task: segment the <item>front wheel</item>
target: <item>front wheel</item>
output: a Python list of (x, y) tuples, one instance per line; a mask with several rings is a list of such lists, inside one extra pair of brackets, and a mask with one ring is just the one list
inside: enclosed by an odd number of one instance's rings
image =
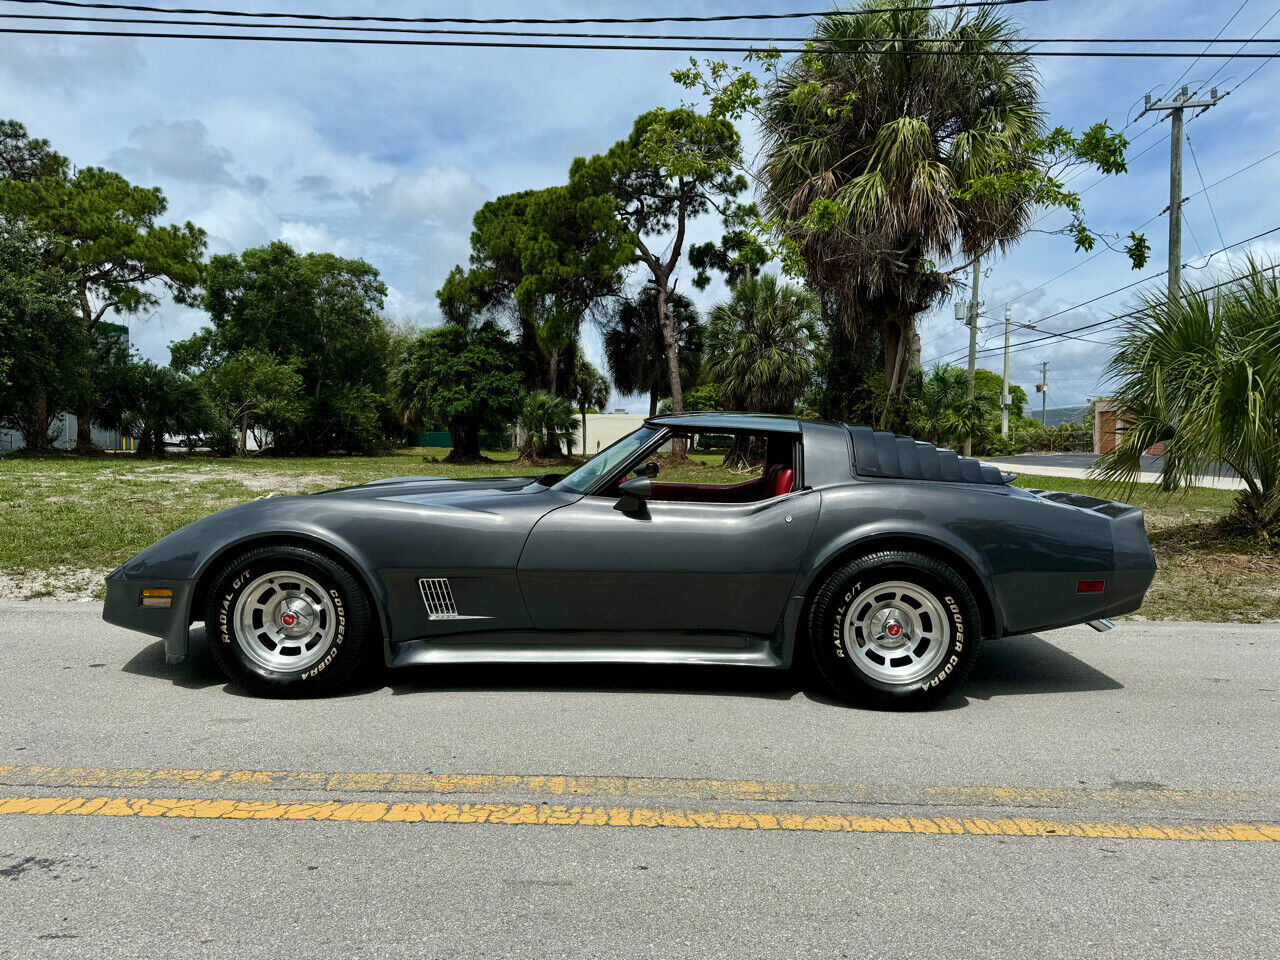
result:
[(228, 564), (212, 581), (206, 613), (206, 633), (214, 659), (230, 679), (254, 694), (277, 697), (321, 694), (335, 690), (348, 680), (362, 662), (372, 631), (370, 606), (362, 585), (343, 567), (316, 551), (290, 544), (249, 550)]
[(893, 550), (873, 553), (844, 565), (829, 575), (821, 585), (810, 608), (808, 636), (812, 658), (823, 678), (844, 698), (856, 704), (883, 707), (916, 708), (931, 706), (956, 692), (973, 667), (982, 633), (977, 603), (963, 579), (948, 565), (920, 553)]

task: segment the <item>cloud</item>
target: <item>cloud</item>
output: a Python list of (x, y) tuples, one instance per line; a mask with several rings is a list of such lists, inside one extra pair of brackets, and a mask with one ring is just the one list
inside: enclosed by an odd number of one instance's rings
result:
[(325, 224), (300, 221), (285, 221), (280, 224), (278, 236), (300, 253), (332, 253), (346, 257), (360, 256), (359, 245), (350, 238), (335, 236)]
[(366, 203), (367, 209), (395, 228), (404, 228), (416, 225), (437, 226), (469, 222), (476, 208), (489, 198), (488, 192), (471, 173), (459, 167), (432, 167), (401, 174), (369, 190)]
[(235, 159), (229, 151), (211, 143), (207, 129), (201, 121), (192, 119), (166, 122), (156, 122), (135, 127), (129, 135), (130, 145), (111, 154), (108, 163), (130, 173), (142, 174), (148, 177), (198, 184), (227, 186), (240, 183), (229, 169)]
[(135, 80), (144, 66), (139, 41), (122, 38), (104, 41), (100, 39), (7, 36), (0, 39), (0, 75), (8, 85), (29, 88), (42, 97), (56, 92), (62, 96), (83, 95), (95, 98), (118, 91)]

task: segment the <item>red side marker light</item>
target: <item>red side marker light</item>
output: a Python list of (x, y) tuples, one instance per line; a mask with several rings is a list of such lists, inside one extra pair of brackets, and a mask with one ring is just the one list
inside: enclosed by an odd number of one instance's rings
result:
[(1101, 580), (1083, 580), (1077, 582), (1076, 592), (1079, 594), (1092, 593), (1100, 593), (1104, 591), (1105, 583)]

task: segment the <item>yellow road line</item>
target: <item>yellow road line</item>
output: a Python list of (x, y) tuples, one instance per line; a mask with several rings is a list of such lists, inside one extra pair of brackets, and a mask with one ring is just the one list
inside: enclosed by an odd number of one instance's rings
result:
[(1267, 791), (1122, 788), (1069, 788), (927, 785), (918, 787), (697, 778), (661, 778), (610, 776), (313, 772), (283, 771), (126, 768), (0, 765), (0, 785), (19, 788), (94, 788), (112, 790), (150, 790), (162, 787), (204, 788), (215, 787), (272, 791), (301, 790), (333, 792), (531, 796), (595, 796), (673, 800), (715, 800), (1013, 807), (1055, 807), (1089, 805), (1134, 806), (1169, 805), (1190, 806), (1280, 803), (1280, 793)]
[(520, 804), (413, 802), (285, 802), (224, 799), (48, 796), (0, 798), (0, 816), (88, 816), (184, 818), (240, 820), (298, 820), (385, 823), (491, 824), (529, 826), (710, 829), (1024, 837), (1069, 837), (1182, 841), (1221, 841), (1280, 842), (1280, 824), (1258, 823), (1183, 824), (1061, 821), (1019, 817), (1002, 818), (888, 817), (658, 808), (570, 806), (524, 803)]

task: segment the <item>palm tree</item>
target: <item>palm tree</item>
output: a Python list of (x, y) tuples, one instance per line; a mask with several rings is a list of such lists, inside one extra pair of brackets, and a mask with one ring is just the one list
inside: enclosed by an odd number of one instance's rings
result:
[(1107, 373), (1116, 384), (1114, 399), (1124, 416), (1124, 430), (1115, 448), (1100, 458), (1096, 466), (1104, 477), (1130, 486), (1138, 481), (1142, 453), (1156, 443), (1163, 443), (1162, 481), (1168, 490), (1180, 487), (1226, 463), (1246, 484), (1236, 503), (1235, 518), (1248, 530), (1266, 535), (1280, 534), (1280, 286), (1274, 266), (1264, 268), (1251, 259), (1246, 274), (1209, 295), (1196, 291), (1177, 298), (1147, 296), (1137, 316), (1127, 324)]
[(981, 443), (990, 437), (993, 416), (999, 409), (999, 396), (983, 382), (977, 383), (974, 397), (968, 398), (968, 372), (954, 365), (936, 365), (920, 383), (918, 398), (912, 407), (908, 425), (917, 439), (959, 447), (968, 439)]
[(755, 412), (790, 413), (812, 381), (814, 368), (813, 354), (818, 308), (816, 296), (766, 273), (756, 278), (745, 277), (733, 287), (729, 301), (714, 306), (710, 313), (707, 335), (707, 374), (718, 383), (721, 400), (727, 408)]
[(611, 391), (609, 380), (602, 374), (579, 352), (577, 356), (572, 387), (572, 396), (577, 405), (581, 418), (582, 455), (587, 455), (587, 442), (586, 417), (588, 409), (602, 410), (609, 402)]
[[(1025, 229), (1034, 203), (1029, 191), (1013, 186), (998, 201), (967, 189), (991, 175), (1012, 183), (1037, 167), (1028, 143), (1043, 131), (1036, 72), (1029, 56), (1011, 55), (1020, 36), (1014, 23), (988, 10), (934, 13), (910, 0), (863, 0), (863, 7), (880, 12), (833, 13), (816, 23), (812, 49), (783, 69), (764, 97), (763, 200), (766, 213), (777, 221), (785, 246), (802, 261), (811, 288), (833, 295), (838, 316), (859, 354), (884, 349), (885, 382), (891, 396), (900, 395), (910, 368), (915, 316), (939, 301), (953, 281), (937, 264), (958, 260), (964, 265), (990, 250), (1012, 245)], [(965, 52), (964, 56), (906, 55), (919, 50)]]
[(521, 453), (522, 458), (547, 457), (558, 457), (562, 455), (561, 442), (571, 443), (578, 427), (572, 406), (566, 397), (556, 397), (543, 389), (527, 393), (522, 400), (517, 417), (517, 425), (524, 437)]
[(917, 439), (941, 445), (952, 443), (954, 424), (952, 414), (958, 402), (967, 395), (967, 377), (966, 372), (952, 365), (937, 365), (920, 382), (919, 395), (912, 407), (909, 425), (913, 436)]
[[(605, 358), (614, 384), (621, 394), (648, 392), (650, 399), (650, 417), (656, 413), (659, 399), (671, 393), (669, 370), (662, 328), (659, 318), (656, 291), (651, 284), (645, 286), (636, 300), (623, 302), (617, 312), (604, 326), (603, 335)], [(693, 383), (700, 367), (703, 345), (702, 329), (696, 309), (689, 297), (671, 290), (667, 295), (667, 306), (674, 320), (682, 383)]]

